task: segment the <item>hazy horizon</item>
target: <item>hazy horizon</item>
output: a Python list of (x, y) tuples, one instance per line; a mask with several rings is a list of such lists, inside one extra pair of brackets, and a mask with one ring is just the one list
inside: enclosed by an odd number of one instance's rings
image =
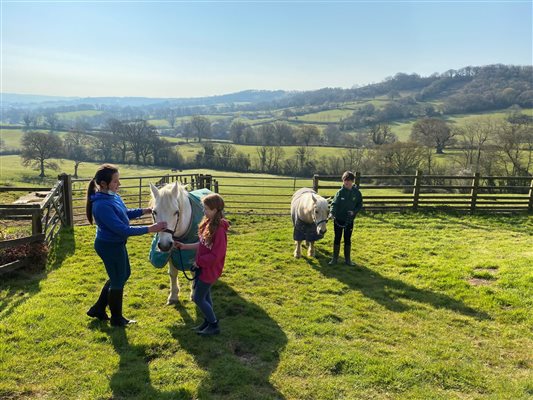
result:
[(1, 92), (42, 96), (77, 97), (123, 97), (178, 98), (216, 96), (250, 90), (272, 90), (301, 91), (332, 87), (347, 88), (380, 82), (397, 73), (415, 73), (424, 76), (464, 67), (494, 64), (532, 65), (532, 5), (530, 1), (441, 2), (424, 1), (332, 2), (48, 2), (17, 2), (8, 0), (1, 3)]

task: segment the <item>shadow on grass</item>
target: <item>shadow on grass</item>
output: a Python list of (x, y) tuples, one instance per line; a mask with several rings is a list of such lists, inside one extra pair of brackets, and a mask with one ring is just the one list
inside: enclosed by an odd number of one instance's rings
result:
[(270, 382), (269, 377), (278, 365), (280, 354), (287, 342), (287, 337), (276, 322), (270, 318), (263, 309), (241, 297), (227, 285), (219, 281), (213, 287), (213, 300), (216, 314), (220, 321), (221, 334), (213, 337), (200, 337), (191, 331), (191, 327), (202, 321), (203, 317), (194, 318), (181, 306), (175, 306), (186, 324), (171, 327), (172, 336), (178, 340), (181, 347), (194, 357), (198, 365), (207, 372), (207, 377), (199, 384), (197, 396), (201, 399), (218, 398), (269, 399), (282, 399), (283, 397)]
[(473, 309), (462, 302), (446, 295), (437, 293), (426, 289), (421, 289), (397, 279), (388, 278), (361, 264), (353, 266), (348, 266), (341, 262), (343, 258), (339, 258), (339, 264), (332, 266), (328, 265), (329, 257), (324, 253), (320, 253), (320, 259), (307, 259), (310, 266), (328, 278), (333, 278), (347, 285), (353, 290), (359, 291), (364, 295), (380, 304), (389, 310), (396, 312), (404, 312), (409, 310), (410, 306), (401, 300), (407, 300), (430, 305), (435, 308), (444, 308), (480, 320), (492, 319), (487, 313)]
[(3, 319), (13, 313), (15, 309), (40, 291), (40, 282), (47, 277), (48, 273), (52, 272), (61, 266), (64, 260), (75, 252), (75, 242), (73, 229), (61, 229), (53, 243), (49, 251), (45, 271), (31, 272), (31, 268), (28, 270), (22, 269), (3, 275), (0, 284), (0, 319)]
[(147, 346), (133, 345), (129, 343), (127, 332), (128, 328), (113, 328), (97, 322), (95, 324), (108, 333), (111, 339), (113, 347), (120, 358), (117, 372), (110, 378), (110, 386), (113, 393), (112, 399), (170, 399), (174, 400), (189, 399), (193, 398), (192, 393), (185, 389), (179, 389), (176, 391), (163, 392), (158, 390), (152, 386), (149, 368), (149, 363), (153, 356)]

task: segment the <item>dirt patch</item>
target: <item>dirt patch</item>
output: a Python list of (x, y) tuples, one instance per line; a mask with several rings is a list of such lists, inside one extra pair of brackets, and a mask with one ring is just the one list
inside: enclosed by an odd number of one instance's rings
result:
[(491, 285), (493, 281), (485, 279), (479, 278), (472, 278), (468, 280), (469, 283), (474, 286), (487, 286)]

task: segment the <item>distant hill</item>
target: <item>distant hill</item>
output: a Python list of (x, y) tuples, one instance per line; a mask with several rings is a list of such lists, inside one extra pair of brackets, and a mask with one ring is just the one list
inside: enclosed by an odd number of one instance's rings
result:
[(240, 92), (215, 96), (192, 98), (159, 98), (137, 97), (72, 97), (50, 96), (32, 95), (8, 93), (2, 93), (3, 107), (42, 108), (64, 107), (84, 105), (95, 106), (133, 107), (154, 106), (166, 107), (183, 106), (205, 106), (221, 104), (238, 103), (254, 104), (259, 103), (270, 102), (282, 99), (288, 95), (288, 92), (280, 90), (275, 91), (259, 90), (248, 90)]

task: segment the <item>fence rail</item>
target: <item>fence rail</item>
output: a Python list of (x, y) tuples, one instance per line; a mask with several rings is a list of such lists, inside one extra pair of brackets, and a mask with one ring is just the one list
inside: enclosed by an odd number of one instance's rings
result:
[[(72, 226), (73, 216), (72, 218), (71, 181), (70, 175), (62, 174), (53, 188), (1, 188), (0, 190), (4, 192), (9, 191), (18, 191), (25, 192), (38, 190), (41, 191), (48, 191), (47, 195), (40, 203), (34, 204), (20, 204), (0, 205), (0, 220), (9, 220), (24, 224), (25, 221), (31, 221), (31, 233), (29, 236), (8, 240), (0, 241), (0, 250), (6, 250), (29, 244), (43, 243), (47, 245), (51, 244), (58, 232), (61, 226)], [(0, 266), (0, 274), (12, 271), (19, 268), (26, 266), (28, 261), (24, 258), (10, 262)]]
[[(427, 209), (437, 209), (476, 212), (533, 212), (533, 177), (529, 176), (510, 177), (502, 176), (483, 176), (478, 173), (470, 176), (455, 176), (423, 175), (422, 171), (418, 171), (415, 175), (363, 175), (359, 173), (355, 174), (355, 183), (363, 193), (364, 201), (364, 209), (368, 211), (393, 211)], [(313, 189), (323, 195), (330, 195), (339, 188), (339, 184), (333, 186), (328, 182), (339, 181), (339, 176), (323, 175), (313, 175)], [(400, 193), (390, 194), (392, 190)]]

